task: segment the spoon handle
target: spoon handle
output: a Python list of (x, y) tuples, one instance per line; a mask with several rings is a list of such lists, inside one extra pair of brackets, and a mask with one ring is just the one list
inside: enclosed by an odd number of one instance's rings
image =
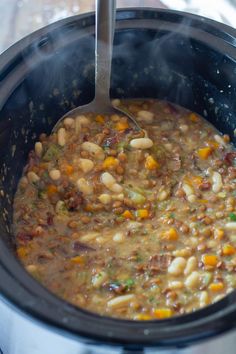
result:
[(114, 34), (115, 23), (116, 7), (116, 0), (96, 0), (96, 30), (95, 53), (95, 94), (94, 103), (99, 104), (99, 106), (110, 106), (110, 99), (109, 95), (110, 89), (111, 65), (112, 59), (112, 50)]

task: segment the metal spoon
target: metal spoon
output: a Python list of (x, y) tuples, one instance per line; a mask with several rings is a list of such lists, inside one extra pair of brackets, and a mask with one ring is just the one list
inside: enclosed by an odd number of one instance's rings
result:
[(116, 6), (116, 0), (96, 0), (96, 31), (95, 54), (95, 96), (93, 101), (86, 105), (80, 106), (67, 112), (63, 117), (61, 117), (54, 127), (53, 132), (57, 129), (60, 122), (67, 117), (74, 117), (86, 113), (113, 114), (118, 112), (128, 117), (133, 123), (138, 130), (142, 130), (132, 115), (123, 107), (112, 106), (109, 93), (110, 89), (111, 66), (113, 41), (115, 24)]

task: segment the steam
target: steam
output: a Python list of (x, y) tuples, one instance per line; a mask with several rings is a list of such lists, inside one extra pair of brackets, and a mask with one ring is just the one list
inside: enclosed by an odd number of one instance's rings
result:
[[(191, 57), (191, 42), (187, 39), (191, 26), (191, 20), (185, 19), (177, 25), (173, 23), (173, 31), (169, 32), (170, 24), (166, 29), (166, 22), (158, 21), (158, 29), (156, 20), (133, 20), (117, 22), (117, 30), (122, 29), (115, 37), (113, 52), (112, 83), (112, 96), (127, 97), (169, 97), (175, 102), (183, 102), (184, 96), (181, 89), (189, 79), (177, 70), (175, 60), (182, 60), (184, 49), (186, 56)], [(59, 27), (55, 25), (55, 30), (48, 32), (47, 28), (43, 30), (43, 35), (40, 41), (33, 41), (30, 37), (28, 44), (32, 50), (33, 55), (23, 48), (23, 55), (27, 71), (36, 69), (37, 65), (43, 63), (41, 77), (34, 76), (34, 80), (38, 80), (37, 87), (38, 92), (50, 91), (50, 97), (61, 98), (61, 106), (68, 110), (74, 107), (78, 103), (83, 104), (83, 99), (92, 99), (94, 82), (94, 59), (95, 55), (94, 44), (94, 22), (89, 18), (80, 21), (82, 28), (78, 30), (73, 22), (69, 20), (64, 26)], [(161, 95), (161, 90), (164, 85), (165, 96)], [(189, 70), (193, 63), (187, 62)], [(169, 58), (173, 54), (173, 61)], [(71, 99), (67, 96), (71, 92)], [(130, 26), (131, 21), (134, 31)], [(140, 35), (136, 36), (138, 30)], [(178, 85), (176, 82), (178, 76)]]
[[(197, 42), (209, 33), (196, 29), (199, 24), (194, 18), (188, 17), (168, 15), (163, 16), (160, 12), (157, 18), (152, 14), (148, 19), (138, 18), (118, 21), (116, 34), (114, 42), (111, 84), (111, 96), (123, 98), (157, 98), (169, 100), (193, 110), (195, 104), (193, 89), (194, 84), (192, 74), (195, 70), (195, 63), (193, 59), (193, 54), (197, 49)], [(37, 81), (37, 92), (49, 92), (48, 99), (55, 99), (62, 109), (64, 113), (78, 105), (85, 104), (92, 100), (94, 93), (94, 82), (95, 78), (94, 65), (95, 52), (94, 39), (94, 18), (90, 17), (82, 18), (77, 23), (70, 19), (66, 20), (63, 26), (54, 25), (54, 30), (44, 29), (42, 37), (40, 41), (29, 39), (29, 45), (32, 49), (33, 55), (23, 48), (23, 55), (27, 69), (34, 71), (40, 62), (41, 68), (40, 78), (34, 75), (35, 87)], [(208, 114), (205, 106), (200, 113), (206, 115)], [(193, 48), (193, 33), (195, 37), (194, 42), (195, 48)], [(104, 62), (104, 71), (107, 66)]]

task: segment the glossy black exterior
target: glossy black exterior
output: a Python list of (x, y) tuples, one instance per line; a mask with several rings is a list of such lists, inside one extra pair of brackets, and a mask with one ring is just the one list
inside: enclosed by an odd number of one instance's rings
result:
[[(236, 296), (234, 292), (218, 303), (192, 314), (161, 321), (133, 322), (102, 317), (76, 308), (55, 297), (28, 275), (14, 257), (14, 240), (9, 232), (12, 219), (12, 199), (28, 153), (40, 132), (49, 132), (59, 117), (74, 106), (86, 103), (92, 100), (94, 93), (94, 14), (88, 14), (63, 20), (40, 30), (20, 41), (0, 56), (0, 190), (4, 190), (4, 196), (0, 196), (0, 294), (8, 301), (33, 320), (38, 320), (52, 331), (58, 331), (67, 336), (72, 336), (83, 342), (90, 343), (124, 346), (129, 349), (134, 349), (151, 346), (162, 347), (177, 347), (189, 345), (235, 327), (236, 323)], [(112, 97), (155, 97), (175, 102), (203, 115), (212, 122), (224, 133), (229, 133), (235, 142), (233, 131), (236, 127), (236, 64), (236, 31), (229, 27), (204, 18), (174, 11), (143, 9), (118, 10), (112, 73), (111, 92)]]

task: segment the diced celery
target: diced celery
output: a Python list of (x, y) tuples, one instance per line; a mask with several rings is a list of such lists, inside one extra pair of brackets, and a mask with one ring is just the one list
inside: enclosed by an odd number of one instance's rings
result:
[(68, 210), (64, 201), (59, 200), (56, 205), (56, 213), (59, 215), (66, 215), (68, 214)]
[(61, 149), (59, 145), (55, 144), (51, 144), (49, 148), (46, 151), (43, 157), (43, 160), (48, 162), (53, 160), (57, 159), (57, 158), (59, 154)]
[(143, 195), (139, 193), (134, 191), (135, 190), (129, 190), (128, 193), (129, 198), (136, 204), (144, 204), (146, 200), (146, 199)]
[(225, 277), (226, 281), (230, 287), (231, 287), (235, 288), (236, 286), (236, 276), (232, 274), (227, 274)]
[(149, 195), (153, 193), (153, 192), (143, 188), (138, 187), (134, 187), (133, 190), (138, 193), (144, 195)]
[(201, 277), (201, 282), (204, 287), (208, 286), (212, 279), (212, 273), (208, 272), (204, 272)]
[(120, 151), (126, 149), (128, 147), (128, 143), (124, 141), (119, 142), (116, 146), (117, 150)]

